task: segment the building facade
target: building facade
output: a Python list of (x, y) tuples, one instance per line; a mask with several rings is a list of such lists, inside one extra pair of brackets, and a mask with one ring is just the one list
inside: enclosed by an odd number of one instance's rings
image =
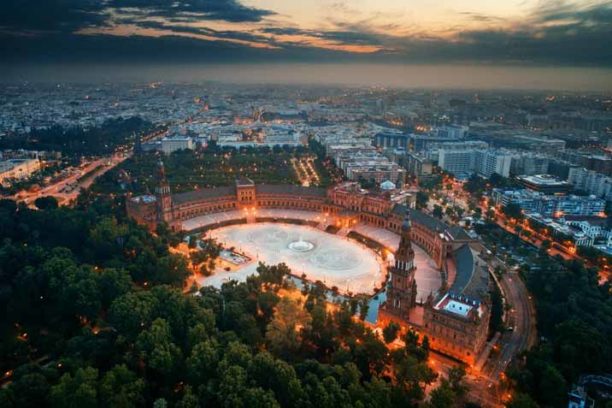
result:
[(535, 174), (537, 175), (523, 176), (516, 177), (518, 181), (527, 188), (531, 190), (548, 194), (562, 194), (570, 192), (573, 186), (569, 183), (554, 176), (547, 174)]
[(568, 174), (568, 181), (575, 189), (580, 190), (604, 199), (608, 201), (612, 201), (612, 177), (590, 170), (583, 168), (570, 168)]
[(579, 217), (604, 217), (606, 204), (605, 200), (592, 196), (558, 195), (548, 195), (538, 192), (524, 189), (520, 190), (509, 190), (493, 189), (492, 198), (496, 205), (503, 206), (510, 204), (517, 204), (527, 214), (538, 214), (546, 218), (559, 218), (568, 216)]
[(443, 146), (438, 151), (438, 165), (443, 169), (454, 174), (466, 174), (477, 173), (488, 178), (494, 173), (500, 174), (505, 177), (509, 176), (510, 172), (511, 156), (508, 152), (500, 150), (484, 149), (479, 149), (475, 150), (470, 148)]
[(192, 150), (195, 148), (194, 142), (191, 137), (181, 136), (176, 136), (169, 138), (164, 138), (161, 140), (160, 149), (163, 153), (167, 155), (179, 150), (187, 149)]
[(490, 311), (488, 270), (486, 264), (470, 246), (466, 244), (454, 252), (456, 275), (453, 283), (447, 292), (437, 296), (430, 295), (425, 305), (423, 321), (423, 329), (428, 338), (432, 349), (472, 365), (476, 362), (487, 341)]
[[(413, 243), (423, 249), (445, 275), (450, 258), (454, 260), (451, 264), (457, 264), (457, 272), (453, 284), (453, 294), (465, 295), (466, 282), (481, 282), (481, 277), (473, 277), (475, 258), (466, 257), (464, 251), (475, 241), (461, 228), (447, 225), (436, 218), (398, 203), (389, 192), (374, 194), (360, 188), (358, 183), (348, 182), (325, 189), (292, 185), (258, 185), (247, 179), (240, 179), (232, 186), (206, 189), (171, 195), (161, 163), (159, 174), (160, 182), (154, 196), (129, 197), (126, 206), (128, 215), (138, 222), (153, 228), (160, 222), (166, 222), (175, 230), (182, 229), (182, 222), (209, 214), (234, 211), (234, 217), (242, 217), (245, 223), (251, 217), (258, 222), (254, 209), (261, 208), (273, 208), (319, 212), (324, 216), (321, 222), (345, 228), (361, 223), (389, 230), (400, 235), (400, 242), (397, 250), (389, 248), (395, 255), (395, 262), (389, 270), (390, 282), (387, 303), (380, 309), (379, 322), (384, 314), (406, 325), (413, 324), (408, 320), (410, 312), (416, 305), (416, 288)], [(432, 338), (432, 347), (468, 363), (483, 344), (480, 338), (486, 338), (489, 315), (481, 293), (470, 293), (470, 297), (479, 302), (477, 307), (473, 305), (479, 320), (474, 319), (475, 314), (464, 315), (456, 325), (463, 325), (463, 331), (477, 338), (459, 337), (456, 343), (458, 348), (447, 349), (446, 345), (450, 338), (444, 337), (447, 332), (435, 325), (449, 324), (453, 316), (443, 318), (437, 313), (444, 313), (434, 307), (429, 312), (425, 311), (425, 325), (419, 329)], [(219, 228), (218, 223), (202, 225), (200, 229)]]

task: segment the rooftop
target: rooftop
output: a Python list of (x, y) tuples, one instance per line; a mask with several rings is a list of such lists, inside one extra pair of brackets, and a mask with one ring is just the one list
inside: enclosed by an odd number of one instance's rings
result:
[(465, 297), (475, 301), (479, 301), (488, 294), (489, 277), (487, 268), (482, 263), (480, 259), (472, 248), (468, 244), (464, 244), (452, 254), (455, 262), (456, 272), (454, 281), (449, 289), (449, 293), (459, 296)]
[(131, 201), (137, 203), (151, 203), (156, 202), (156, 197), (153, 195), (141, 195), (139, 196), (135, 196), (130, 198)]
[(223, 187), (209, 188), (197, 190), (192, 191), (183, 193), (175, 194), (171, 197), (174, 204), (183, 204), (188, 202), (201, 200), (221, 197), (226, 196), (235, 195), (235, 188), (232, 186), (225, 186)]
[(453, 300), (449, 300), (443, 307), (446, 311), (460, 315), (464, 317), (466, 317), (473, 308), (473, 306)]
[(307, 196), (326, 197), (326, 190), (322, 188), (310, 187), (298, 186), (300, 185), (282, 184), (273, 185), (271, 184), (257, 184), (256, 187), (256, 192), (263, 194), (287, 194), (297, 196)]
[(466, 319), (470, 317), (472, 311), (476, 311), (480, 315), (481, 312), (480, 307), (480, 302), (478, 301), (464, 296), (453, 294), (449, 292), (443, 295), (434, 306), (434, 309), (443, 311)]
[(538, 174), (540, 175), (524, 176), (518, 176), (519, 179), (528, 183), (541, 186), (564, 186), (569, 184), (569, 183), (554, 176), (546, 174)]

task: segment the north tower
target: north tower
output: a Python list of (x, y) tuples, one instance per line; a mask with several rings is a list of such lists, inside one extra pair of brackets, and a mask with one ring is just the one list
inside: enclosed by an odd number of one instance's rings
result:
[(415, 254), (411, 244), (410, 234), (411, 228), (410, 213), (407, 212), (401, 228), (401, 234), (399, 246), (395, 254), (395, 263), (390, 269), (390, 278), (387, 291), (387, 300), (385, 306), (385, 310), (391, 314), (396, 316), (407, 321), (410, 310), (416, 305), (416, 286), (415, 275), (416, 267), (414, 263)]

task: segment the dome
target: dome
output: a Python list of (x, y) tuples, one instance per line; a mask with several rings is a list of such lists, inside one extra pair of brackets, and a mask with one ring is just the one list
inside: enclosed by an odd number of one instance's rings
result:
[(396, 189), (396, 185), (392, 182), (389, 180), (383, 181), (380, 185), (381, 190), (392, 190)]

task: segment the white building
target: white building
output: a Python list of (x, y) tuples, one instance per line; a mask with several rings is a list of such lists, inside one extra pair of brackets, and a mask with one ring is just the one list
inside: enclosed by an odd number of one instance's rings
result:
[(584, 191), (588, 193), (607, 200), (608, 201), (612, 201), (612, 178), (600, 173), (582, 168), (570, 168), (568, 176), (568, 181), (572, 184), (575, 189)]
[(490, 177), (494, 172), (508, 178), (510, 172), (511, 154), (503, 150), (481, 149), (476, 150), (467, 148), (448, 148), (444, 147), (439, 150), (438, 161), (438, 165), (445, 170), (455, 174), (466, 173), (477, 173), (485, 177)]
[(445, 148), (441, 148), (438, 153), (438, 165), (444, 170), (455, 174), (466, 173), (472, 173), (474, 170), (475, 153), (473, 150), (465, 149), (454, 149), (448, 150)]
[(526, 153), (522, 152), (520, 153), (513, 154), (511, 161), (510, 172), (516, 175), (528, 175), (526, 176), (548, 173), (548, 169), (550, 160), (546, 155), (530, 152)]
[(509, 152), (501, 150), (477, 150), (475, 153), (475, 171), (484, 176), (489, 178), (494, 172), (505, 177), (509, 177), (511, 160), (512, 156)]
[(593, 196), (557, 195), (547, 195), (543, 193), (527, 189), (505, 191), (500, 189), (494, 189), (492, 195), (494, 202), (498, 205), (505, 206), (509, 204), (514, 204), (519, 205), (526, 214), (537, 213), (546, 218), (562, 218), (565, 216), (588, 217), (604, 217), (605, 205), (605, 200)]
[(469, 130), (469, 126), (459, 125), (448, 125), (438, 128), (436, 131), (438, 137), (446, 137), (452, 139), (464, 139), (467, 135)]
[(170, 138), (163, 138), (161, 141), (161, 151), (167, 155), (179, 150), (187, 149), (194, 150), (194, 143), (192, 138), (188, 137), (178, 136)]

